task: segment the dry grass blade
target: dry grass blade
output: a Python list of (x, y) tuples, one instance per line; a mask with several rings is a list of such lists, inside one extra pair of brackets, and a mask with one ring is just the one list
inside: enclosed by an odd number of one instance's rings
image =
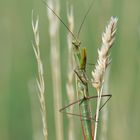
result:
[(38, 17), (36, 21), (34, 24), (33, 17), (33, 12), (32, 15), (32, 27), (34, 35), (35, 43), (34, 45), (33, 43), (33, 49), (36, 57), (38, 69), (38, 78), (36, 79), (38, 88), (39, 90), (38, 95), (41, 107), (41, 114), (43, 126), (43, 129), (44, 139), (47, 140), (47, 134), (48, 136), (47, 129), (46, 114), (45, 99), (44, 93), (45, 93), (44, 77), (43, 76), (43, 66), (42, 61), (40, 56), (39, 41), (39, 29), (38, 27), (39, 19)]

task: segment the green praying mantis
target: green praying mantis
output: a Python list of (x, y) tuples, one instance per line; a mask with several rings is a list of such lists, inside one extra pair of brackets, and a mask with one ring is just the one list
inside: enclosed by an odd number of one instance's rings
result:
[[(72, 45), (73, 43), (73, 52), (76, 65), (76, 69), (74, 71), (76, 75), (76, 84), (78, 96), (78, 100), (75, 101), (65, 106), (59, 110), (60, 112), (65, 113), (70, 115), (79, 116), (81, 120), (82, 128), (84, 139), (85, 140), (93, 140), (94, 136), (94, 126), (92, 121), (96, 119), (95, 118), (96, 114), (95, 113), (92, 117), (91, 110), (91, 106), (89, 102), (89, 100), (95, 99), (99, 97), (97, 96), (89, 96), (88, 87), (90, 80), (88, 80), (88, 78), (86, 74), (87, 58), (87, 54), (86, 49), (85, 47), (81, 47), (81, 43), (79, 39), (79, 36), (83, 25), (87, 16), (91, 9), (93, 5), (93, 0), (87, 11), (83, 19), (78, 31), (77, 36), (74, 35), (74, 34), (64, 22), (57, 14), (47, 3), (47, 2), (43, 0), (43, 2), (49, 10), (53, 13), (64, 26), (72, 36), (73, 38)], [(79, 106), (79, 113), (75, 114), (71, 112), (65, 112), (66, 108), (68, 108), (71, 106), (76, 104), (80, 105)], [(107, 98), (107, 99), (102, 105), (99, 110), (100, 112), (101, 110), (112, 96), (111, 94), (105, 94), (100, 96), (103, 98)]]

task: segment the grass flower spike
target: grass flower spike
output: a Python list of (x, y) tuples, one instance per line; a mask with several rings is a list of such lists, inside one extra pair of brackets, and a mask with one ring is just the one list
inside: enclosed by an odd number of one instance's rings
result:
[(40, 56), (39, 41), (39, 29), (38, 27), (39, 19), (38, 17), (34, 24), (33, 19), (33, 11), (32, 13), (32, 27), (34, 35), (35, 43), (34, 45), (33, 43), (33, 48), (35, 55), (37, 63), (38, 68), (38, 72), (37, 85), (39, 90), (38, 95), (40, 103), (41, 109), (41, 113), (43, 128), (44, 139), (46, 140), (48, 139), (47, 136), (48, 136), (47, 129), (46, 112), (45, 99), (45, 94), (44, 96), (45, 90), (44, 78), (43, 74), (44, 74), (43, 70), (43, 66), (42, 61)]
[(110, 21), (107, 27), (106, 28), (105, 32), (102, 35), (102, 45), (100, 49), (98, 51), (98, 56), (97, 65), (96, 63), (94, 71), (92, 71), (92, 78), (93, 76), (92, 83), (93, 87), (94, 87), (98, 90), (100, 89), (103, 81), (103, 76), (105, 71), (107, 67), (110, 63), (111, 60), (109, 58), (109, 51), (112, 46), (113, 43), (115, 38), (114, 37), (116, 30), (117, 18), (111, 17)]

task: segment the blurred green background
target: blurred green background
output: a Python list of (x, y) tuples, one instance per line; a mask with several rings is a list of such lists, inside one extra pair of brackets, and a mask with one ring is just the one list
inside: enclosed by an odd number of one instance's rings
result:
[[(37, 66), (31, 43), (33, 39), (34, 41), (31, 24), (31, 14), (33, 8), (36, 15), (39, 15), (40, 22), (39, 22), (41, 54), (44, 66), (45, 73), (46, 93), (46, 100), (49, 140), (55, 140), (55, 132), (53, 108), (53, 104), (50, 61), (50, 44), (48, 20), (45, 5), (39, 0), (0, 0), (0, 140), (31, 140), (40, 139), (40, 134), (42, 137), (42, 131), (41, 129), (42, 125), (41, 121), (39, 103), (36, 91), (35, 82), (35, 78), (37, 74)], [(140, 103), (140, 58), (140, 0), (95, 0), (94, 5), (86, 20), (81, 32), (80, 36), (82, 43), (82, 45), (87, 47), (88, 55), (88, 63), (96, 63), (97, 49), (101, 44), (101, 35), (107, 22), (111, 16), (115, 16), (119, 17), (117, 34), (115, 44), (111, 52), (112, 63), (111, 65), (109, 85), (109, 91), (113, 96), (108, 104), (109, 110), (108, 140), (136, 140), (140, 139), (140, 111), (139, 107)], [(74, 8), (75, 28), (76, 33), (83, 17), (91, 2), (91, 0), (66, 0), (60, 0), (61, 17), (67, 24), (66, 13), (66, 3), (72, 4)], [(63, 104), (65, 103), (66, 93), (65, 87), (66, 77), (66, 62), (67, 52), (66, 36), (67, 32), (65, 28), (61, 24), (60, 29), (60, 35), (62, 78)], [(65, 133), (67, 130), (67, 120), (64, 116), (64, 123)], [(65, 140), (67, 140), (66, 132), (65, 134)], [(102, 122), (100, 122), (99, 126), (102, 126)], [(81, 129), (79, 124), (79, 129), (77, 132)], [(77, 139), (80, 139), (77, 135)]]

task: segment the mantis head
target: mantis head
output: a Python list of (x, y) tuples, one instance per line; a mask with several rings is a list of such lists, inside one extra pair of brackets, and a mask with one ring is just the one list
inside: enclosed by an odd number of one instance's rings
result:
[(73, 45), (77, 48), (79, 48), (81, 44), (80, 40), (76, 39), (75, 38), (72, 42)]

